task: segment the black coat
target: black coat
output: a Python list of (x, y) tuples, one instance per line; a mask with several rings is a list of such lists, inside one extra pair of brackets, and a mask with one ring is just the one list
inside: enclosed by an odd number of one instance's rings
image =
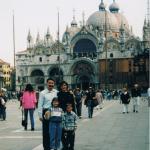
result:
[(130, 102), (130, 96), (128, 92), (125, 94), (126, 93), (122, 93), (120, 97), (123, 104), (129, 104)]
[(133, 97), (139, 97), (137, 96), (141, 97), (141, 92), (140, 88), (135, 89), (137, 88), (133, 88), (131, 91), (132, 98)]
[(69, 92), (59, 92), (58, 94), (58, 98), (60, 106), (60, 108), (62, 108), (64, 112), (66, 112), (66, 108), (67, 104), (72, 104), (73, 110), (75, 113), (75, 102), (73, 94), (72, 94)]
[(88, 104), (88, 101), (93, 100), (94, 100), (93, 97), (95, 97), (95, 92), (93, 91), (91, 91), (86, 94), (86, 98), (84, 103), (87, 107)]

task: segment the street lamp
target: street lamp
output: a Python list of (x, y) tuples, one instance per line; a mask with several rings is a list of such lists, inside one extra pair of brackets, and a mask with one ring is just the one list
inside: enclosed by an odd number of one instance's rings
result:
[(107, 89), (108, 79), (108, 64), (107, 51), (107, 12), (105, 9), (105, 89)]

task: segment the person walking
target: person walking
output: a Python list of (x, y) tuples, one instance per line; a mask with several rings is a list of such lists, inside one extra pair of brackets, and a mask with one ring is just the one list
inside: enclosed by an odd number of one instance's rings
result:
[(34, 112), (36, 105), (37, 101), (36, 97), (35, 92), (31, 84), (27, 84), (25, 88), (25, 91), (23, 92), (22, 99), (22, 105), (24, 113), (25, 124), (24, 129), (27, 130), (28, 120), (28, 111), (30, 115), (31, 128), (31, 131), (34, 131), (34, 125), (35, 127), (34, 118)]
[(134, 112), (138, 113), (139, 109), (138, 111), (138, 107), (140, 104), (141, 91), (138, 84), (134, 84), (134, 86), (132, 90), (131, 91), (132, 100), (133, 104), (133, 112)]
[(82, 93), (81, 93), (79, 88), (76, 88), (74, 92), (76, 105), (77, 113), (78, 117), (81, 118), (82, 118), (82, 113), (81, 115), (82, 111)]
[(60, 91), (58, 93), (58, 98), (60, 105), (60, 109), (61, 107), (63, 111), (66, 112), (67, 103), (68, 104), (72, 104), (73, 110), (76, 114), (75, 101), (75, 99), (73, 94), (69, 91), (68, 84), (66, 81), (62, 81), (60, 84), (60, 88), (59, 86)]
[(148, 105), (150, 108), (150, 86), (147, 91), (148, 97)]
[(42, 123), (42, 130), (43, 142), (43, 146), (44, 150), (49, 150), (50, 148), (50, 144), (49, 129), (49, 120), (46, 120), (44, 117), (45, 112), (51, 107), (51, 103), (53, 98), (58, 96), (57, 95), (58, 91), (55, 89), (54, 88), (55, 83), (54, 79), (50, 78), (48, 78), (47, 81), (47, 88), (40, 92), (39, 96), (38, 107), (38, 111), (39, 119)]
[(59, 106), (59, 102), (57, 97), (54, 97), (52, 101), (52, 105), (50, 109), (49, 107), (49, 110), (45, 113), (44, 117), (46, 118), (44, 119), (50, 120), (49, 126), (50, 140), (50, 150), (58, 150), (60, 147), (62, 132), (62, 120), (63, 112), (61, 108)]
[(86, 98), (84, 103), (88, 108), (88, 117), (91, 118), (93, 117), (93, 113), (94, 105), (93, 106), (94, 102), (95, 98), (96, 100), (95, 95), (95, 93), (93, 89), (91, 88), (93, 87), (89, 87), (89, 90), (87, 94), (86, 93)]
[(100, 108), (101, 110), (103, 108), (102, 104), (103, 106), (103, 97), (102, 92), (98, 89), (96, 93), (96, 99), (98, 102), (98, 106), (95, 107), (98, 109)]
[(6, 102), (7, 102), (3, 95), (3, 93), (4, 92), (0, 91), (0, 118), (2, 118), (4, 122), (5, 119), (6, 121)]
[(121, 95), (120, 96), (121, 102), (122, 100), (123, 108), (123, 115), (125, 113), (129, 113), (128, 108), (130, 101), (130, 95), (128, 91), (127, 92), (127, 88), (123, 88), (123, 91)]
[(63, 119), (63, 123), (62, 138), (62, 146), (63, 146), (62, 150), (74, 150), (75, 134), (75, 132), (77, 128), (77, 118), (78, 118), (76, 114), (72, 111), (73, 109), (72, 104), (68, 104), (66, 107), (66, 112), (64, 114)]

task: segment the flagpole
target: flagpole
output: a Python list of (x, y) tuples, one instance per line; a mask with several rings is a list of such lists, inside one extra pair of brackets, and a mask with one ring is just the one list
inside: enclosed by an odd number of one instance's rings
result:
[(16, 69), (15, 56), (15, 50), (16, 52), (15, 43), (15, 23), (14, 10), (13, 11), (13, 48), (14, 62), (14, 71)]
[(58, 75), (59, 77), (59, 84), (61, 79), (60, 76), (60, 44), (59, 46), (60, 42), (60, 29), (59, 20), (60, 22), (59, 17), (59, 8), (58, 10), (58, 36), (57, 34), (58, 38), (57, 36), (58, 40), (58, 49), (59, 61), (58, 59), (59, 63), (59, 67), (58, 65), (59, 69)]

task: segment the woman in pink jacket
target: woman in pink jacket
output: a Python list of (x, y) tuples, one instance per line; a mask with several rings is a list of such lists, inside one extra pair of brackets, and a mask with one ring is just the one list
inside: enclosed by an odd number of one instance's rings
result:
[(24, 109), (24, 116), (26, 124), (25, 126), (25, 130), (27, 130), (28, 118), (28, 111), (30, 115), (31, 128), (31, 131), (34, 131), (34, 112), (36, 105), (37, 101), (36, 96), (35, 90), (34, 92), (32, 85), (31, 84), (27, 84), (24, 93), (23, 91), (22, 102), (22, 106)]

